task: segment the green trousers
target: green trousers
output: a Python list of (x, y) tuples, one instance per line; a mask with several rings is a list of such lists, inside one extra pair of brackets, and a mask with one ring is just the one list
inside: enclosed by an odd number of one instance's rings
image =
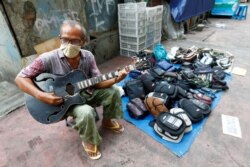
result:
[(95, 89), (91, 95), (83, 91), (82, 93), (80, 94), (86, 98), (86, 103), (82, 105), (77, 105), (72, 108), (68, 113), (68, 115), (73, 117), (75, 121), (74, 129), (77, 130), (82, 140), (93, 144), (100, 145), (102, 138), (99, 134), (96, 124), (95, 117), (96, 115), (94, 107), (103, 105), (103, 118), (106, 119), (118, 119), (123, 118), (123, 115), (121, 99), (119, 91), (116, 86), (112, 86), (111, 88), (101, 89)]

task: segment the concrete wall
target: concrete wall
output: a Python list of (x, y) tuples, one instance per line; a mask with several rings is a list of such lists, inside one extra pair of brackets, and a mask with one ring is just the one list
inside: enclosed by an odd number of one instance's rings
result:
[(99, 64), (104, 63), (105, 61), (110, 59), (115, 56), (119, 54), (119, 35), (118, 31), (109, 31), (111, 32), (104, 33), (98, 36), (98, 38), (91, 40), (91, 41), (86, 47), (87, 50), (91, 50), (95, 57), (98, 65)]
[(16, 75), (20, 70), (21, 68), (21, 59), (20, 54), (17, 48), (16, 44), (12, 35), (10, 31), (6, 21), (4, 17), (3, 12), (1, 9), (1, 3), (0, 5), (0, 31), (1, 29), (0, 38), (0, 82), (2, 81), (6, 81), (13, 82)]
[(118, 25), (117, 5), (119, 2), (120, 4), (120, 0), (86, 0), (86, 3), (85, 8), (88, 27), (90, 34), (94, 36), (99, 34), (100, 33), (110, 31), (116, 29), (117, 29)]
[[(3, 0), (3, 3), (12, 26), (16, 35), (17, 40), (19, 45), (21, 49), (21, 53), (22, 57), (23, 57), (35, 54), (34, 46), (59, 35), (59, 27), (63, 20), (67, 19), (71, 19), (79, 21), (83, 25), (85, 26), (89, 34), (89, 39), (96, 39), (104, 33), (109, 33), (110, 31), (117, 30), (117, 3), (121, 2), (118, 0), (59, 0), (54, 1), (48, 0)], [(113, 48), (113, 46), (108, 43), (103, 44), (109, 48), (115, 50), (119, 50), (119, 48)], [(102, 55), (95, 55), (98, 57), (102, 57)]]
[(83, 9), (84, 9), (84, 1), (76, 0), (59, 0), (55, 1), (45, 0), (3, 0), (3, 3), (6, 10), (6, 14), (9, 18), (12, 26), (21, 49), (22, 56), (27, 56), (35, 54), (34, 46), (47, 40), (59, 35), (59, 27), (63, 20), (68, 19), (73, 19), (79, 21), (84, 25), (86, 25), (85, 13)]

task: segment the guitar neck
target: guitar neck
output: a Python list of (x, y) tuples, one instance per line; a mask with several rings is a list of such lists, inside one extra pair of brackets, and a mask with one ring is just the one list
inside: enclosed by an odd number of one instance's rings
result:
[(82, 81), (76, 83), (76, 87), (77, 86), (79, 90), (87, 88), (99, 83), (110, 79), (114, 78), (118, 76), (118, 71), (114, 71), (114, 72), (107, 73), (100, 76), (97, 76), (92, 78), (86, 79)]

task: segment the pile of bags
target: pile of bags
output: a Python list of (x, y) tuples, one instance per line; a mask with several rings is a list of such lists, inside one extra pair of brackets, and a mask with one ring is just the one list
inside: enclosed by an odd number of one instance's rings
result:
[(159, 45), (160, 48), (157, 53), (157, 46), (153, 53), (141, 52), (138, 56), (138, 60), (136, 64), (138, 70), (133, 70), (128, 74), (132, 79), (127, 81), (123, 88), (130, 101), (127, 105), (127, 108), (130, 116), (138, 120), (143, 119), (150, 113), (155, 119), (149, 123), (157, 134), (161, 136), (165, 140), (177, 143), (180, 142), (184, 134), (192, 131), (192, 124), (200, 121), (211, 113), (211, 105), (218, 91), (224, 91), (229, 89), (227, 82), (224, 81), (226, 73), (224, 72), (233, 64), (233, 56), (207, 48), (201, 48), (191, 47), (187, 49), (179, 48), (175, 48), (174, 55), (168, 55), (166, 51), (162, 50), (163, 45)]

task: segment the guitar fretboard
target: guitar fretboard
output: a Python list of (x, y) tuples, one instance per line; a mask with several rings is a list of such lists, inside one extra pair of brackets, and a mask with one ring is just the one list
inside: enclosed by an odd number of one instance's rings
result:
[(114, 78), (118, 76), (118, 71), (113, 71), (115, 72), (112, 72), (99, 76), (94, 77), (89, 79), (87, 79), (83, 81), (77, 82), (76, 84), (78, 88), (78, 89), (82, 90), (80, 89), (84, 89), (99, 83), (103, 81), (104, 81)]

